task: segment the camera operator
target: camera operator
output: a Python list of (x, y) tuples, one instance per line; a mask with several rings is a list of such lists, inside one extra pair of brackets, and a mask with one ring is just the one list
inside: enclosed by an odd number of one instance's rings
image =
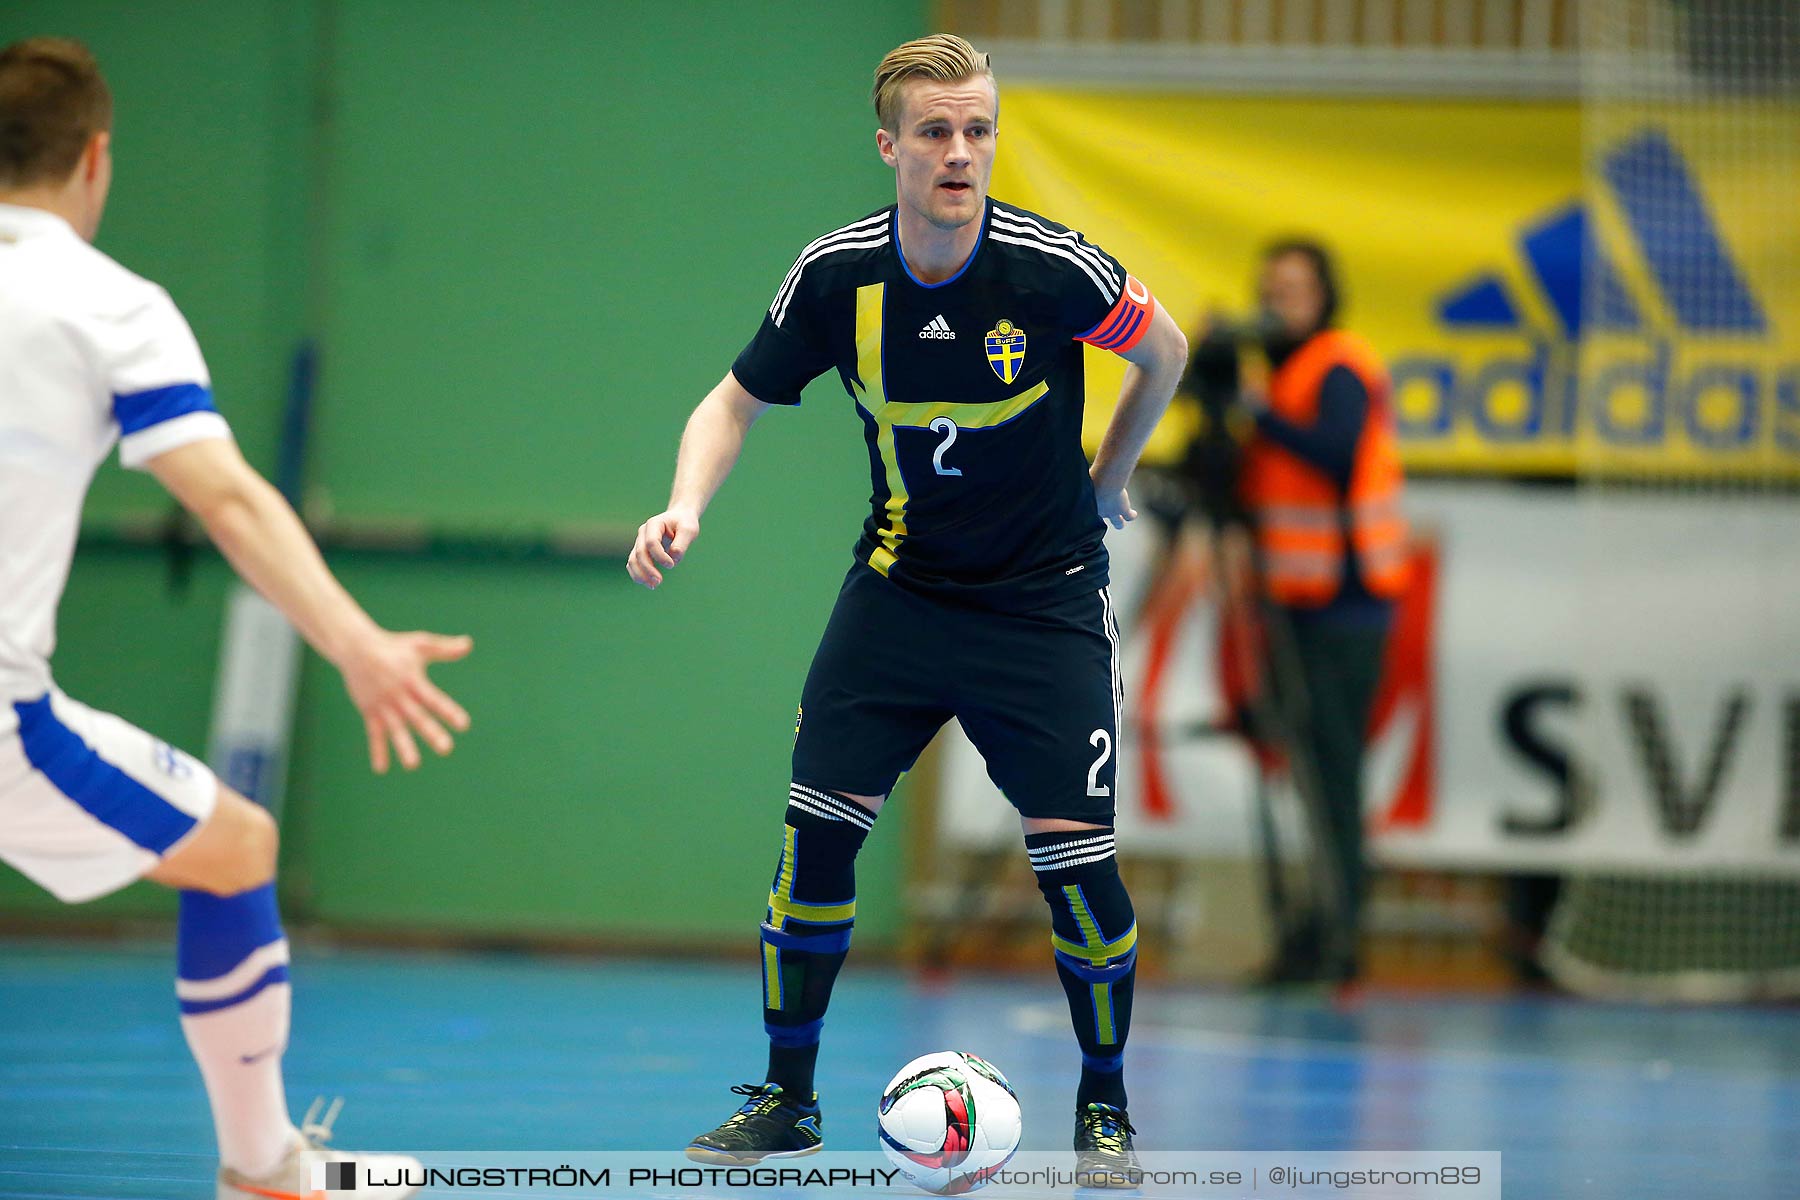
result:
[[(1272, 611), (1270, 651), (1286, 643), (1293, 669), (1270, 671), (1303, 752), (1310, 761), (1336, 880), (1341, 932), (1325, 928), (1323, 916), (1285, 931), (1271, 975), (1277, 979), (1320, 978), (1350, 983), (1359, 973), (1354, 941), (1367, 885), (1363, 854), (1362, 771), (1366, 733), (1395, 602), (1406, 584), (1406, 531), (1401, 505), (1402, 475), (1386, 370), (1366, 340), (1334, 325), (1340, 297), (1331, 257), (1317, 242), (1295, 238), (1271, 244), (1262, 257), (1259, 285), (1260, 315), (1246, 328), (1217, 320), (1198, 338), (1186, 388), (1198, 397), (1205, 420), (1187, 459), (1198, 500), (1221, 528), (1244, 522), (1253, 530), (1257, 584)], [(1268, 365), (1266, 383), (1240, 379), (1236, 348), (1249, 339), (1259, 343)]]

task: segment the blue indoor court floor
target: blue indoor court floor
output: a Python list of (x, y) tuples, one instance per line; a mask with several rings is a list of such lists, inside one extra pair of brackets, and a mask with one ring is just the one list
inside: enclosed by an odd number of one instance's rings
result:
[[(1143, 1148), (1194, 1150), (1501, 1150), (1506, 1197), (1629, 1200), (1800, 1197), (1800, 1009), (1636, 1008), (1552, 998), (1502, 999), (1374, 993), (1342, 1010), (1321, 996), (1146, 988), (1139, 998), (1129, 1058), (1133, 1116)], [(297, 1112), (316, 1094), (347, 1098), (335, 1140), (349, 1147), (561, 1151), (675, 1149), (733, 1109), (730, 1084), (759, 1077), (763, 1052), (755, 965), (299, 949), (294, 963), (295, 1019), (286, 1079)], [(213, 1162), (205, 1100), (175, 1019), (168, 947), (0, 941), (0, 1196), (210, 1197)], [(840, 983), (828, 1023), (819, 1081), (830, 1148), (872, 1150), (875, 1098), (894, 1069), (917, 1054), (950, 1047), (976, 1051), (1005, 1070), (1023, 1099), (1026, 1149), (1067, 1148), (1077, 1061), (1054, 977), (926, 983), (853, 961)]]

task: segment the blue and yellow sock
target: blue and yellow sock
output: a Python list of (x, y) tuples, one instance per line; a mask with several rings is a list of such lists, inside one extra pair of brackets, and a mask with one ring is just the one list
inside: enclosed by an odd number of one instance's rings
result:
[(1055, 964), (1066, 994), (1083, 1063), (1076, 1107), (1095, 1102), (1126, 1108), (1122, 1055), (1129, 1030), (1135, 973), (1137, 932), (1132, 904), (1118, 872), (1112, 829), (1088, 829), (1026, 835), (1026, 845), (1040, 889), (1050, 906)]
[(855, 911), (854, 861), (878, 814), (834, 792), (796, 782), (791, 787), (785, 822), (783, 848), (769, 894), (767, 912), (761, 928), (765, 1028), (771, 1043), (767, 1078), (804, 1105), (814, 1094), (814, 1072), (824, 1017), (834, 982), (849, 950)]

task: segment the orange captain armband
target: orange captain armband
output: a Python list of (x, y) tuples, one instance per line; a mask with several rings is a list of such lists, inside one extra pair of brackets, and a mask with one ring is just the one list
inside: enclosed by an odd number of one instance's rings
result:
[(1118, 354), (1124, 354), (1137, 344), (1150, 327), (1156, 304), (1147, 287), (1128, 273), (1119, 299), (1109, 313), (1092, 329), (1075, 339)]

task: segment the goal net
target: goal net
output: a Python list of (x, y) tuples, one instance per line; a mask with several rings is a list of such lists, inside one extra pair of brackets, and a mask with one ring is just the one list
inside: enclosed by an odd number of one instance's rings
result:
[[(1574, 737), (1576, 762), (1630, 763), (1626, 777), (1604, 780), (1602, 803), (1644, 804), (1654, 812), (1659, 838), (1613, 868), (1568, 874), (1544, 944), (1544, 962), (1562, 984), (1591, 995), (1718, 1002), (1800, 994), (1800, 350), (1800, 7), (1785, 0), (1593, 0), (1580, 6), (1584, 155), (1583, 332), (1577, 353), (1577, 475), (1591, 572), (1608, 576), (1610, 601), (1581, 614), (1581, 676), (1606, 693), (1586, 705)], [(1642, 512), (1691, 532), (1680, 555), (1632, 562), (1612, 536), (1620, 513)], [(1638, 600), (1625, 612), (1616, 604), (1622, 575)]]

